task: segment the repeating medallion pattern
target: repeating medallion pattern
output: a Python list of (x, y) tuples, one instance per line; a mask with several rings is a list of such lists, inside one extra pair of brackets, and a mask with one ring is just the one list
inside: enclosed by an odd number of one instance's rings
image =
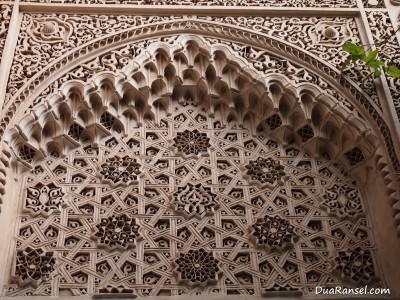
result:
[[(75, 295), (128, 292), (139, 295), (222, 294), (261, 295), (272, 290), (292, 290), (308, 293), (315, 285), (333, 286), (367, 282), (372, 286), (382, 284), (378, 278), (381, 271), (374, 260), (374, 246), (359, 191), (342, 169), (326, 160), (316, 160), (298, 149), (284, 147), (265, 137), (251, 135), (249, 130), (209, 117), (193, 100), (185, 103), (172, 102), (171, 113), (157, 122), (146, 120), (144, 126), (132, 129), (127, 136), (114, 132), (96, 147), (87, 145), (69, 152), (65, 157), (50, 157), (41, 162), (25, 177), (23, 189), (61, 188), (64, 205), (61, 210), (51, 210), (47, 216), (26, 209), (19, 217), (19, 230), (16, 240), (17, 266), (15, 271), (24, 285), (10, 284), (7, 295)], [(134, 158), (140, 167), (137, 179), (124, 186), (113, 181), (104, 182), (100, 166), (110, 157), (123, 157), (122, 153)], [(283, 167), (286, 179), (279, 183), (271, 180), (267, 185), (253, 185), (245, 175), (245, 166), (260, 159), (268, 161), (280, 176)], [(184, 157), (171, 146), (177, 133), (186, 130), (207, 139), (207, 154)], [(331, 190), (336, 185), (343, 187), (339, 195), (334, 195)], [(29, 267), (46, 260), (41, 270)], [(38, 285), (24, 279), (30, 276)], [(39, 206), (40, 211), (47, 206)]]

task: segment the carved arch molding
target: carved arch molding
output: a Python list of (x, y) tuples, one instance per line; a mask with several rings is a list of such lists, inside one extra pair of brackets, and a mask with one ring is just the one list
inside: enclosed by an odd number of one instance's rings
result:
[[(127, 42), (139, 32), (126, 31), (82, 47), (69, 54), (74, 59), (96, 52), (101, 47), (114, 58), (116, 53), (128, 53), (131, 59), (118, 61), (119, 69), (100, 69), (85, 82), (69, 78), (48, 96), (35, 102), (29, 94), (39, 95), (45, 87), (39, 85), (52, 73), (60, 76), (78, 68), (67, 55), (31, 85), (42, 88), (21, 96), (21, 106), (5, 130), (4, 164), (10, 163), (16, 172), (22, 173), (21, 216), (19, 220), (13, 280), (6, 293), (10, 295), (78, 295), (100, 293), (134, 292), (139, 295), (220, 294), (241, 294), (260, 295), (276, 289), (309, 293), (316, 286), (358, 285), (385, 286), (379, 266), (362, 196), (352, 176), (368, 168), (379, 168), (387, 183), (388, 197), (395, 203), (398, 162), (387, 126), (377, 111), (371, 118), (367, 113), (369, 103), (362, 91), (313, 56), (275, 40), (227, 26), (208, 27), (209, 35), (200, 36), (198, 30), (206, 28), (206, 22), (192, 20), (161, 25), (164, 32), (175, 30), (175, 34), (153, 35), (161, 26), (137, 28), (146, 41)], [(235, 42), (220, 39), (228, 33)]]

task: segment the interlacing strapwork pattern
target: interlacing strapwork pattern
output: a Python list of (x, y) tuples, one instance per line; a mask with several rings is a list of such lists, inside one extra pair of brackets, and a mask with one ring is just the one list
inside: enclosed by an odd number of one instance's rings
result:
[[(206, 115), (203, 110), (194, 103), (184, 105), (172, 101), (171, 113), (157, 124), (146, 120), (143, 127), (129, 130), (129, 136), (108, 136), (97, 148), (86, 146), (70, 151), (65, 158), (47, 158), (26, 176), (23, 189), (59, 189), (65, 205), (46, 216), (27, 210), (21, 213), (17, 240), (18, 265), (14, 275), (22, 280), (28, 276), (41, 280), (40, 284), (9, 285), (7, 295), (80, 295), (84, 294), (130, 292), (138, 295), (223, 294), (259, 295), (270, 290), (298, 290), (305, 293), (317, 285), (338, 286), (365, 283), (372, 286), (379, 284), (379, 272), (373, 259), (374, 247), (358, 189), (340, 168), (328, 161), (314, 159), (296, 148), (285, 148), (263, 136), (254, 136), (247, 130)], [(108, 158), (126, 156), (134, 158), (140, 167), (140, 177), (126, 185), (103, 180), (100, 167)], [(184, 129), (208, 139), (207, 151), (204, 155), (184, 157), (176, 151), (175, 139)], [(261, 159), (267, 161), (265, 172), (277, 172), (276, 180), (284, 173), (286, 178), (280, 182), (270, 180), (267, 185), (249, 184), (246, 166)], [(46, 258), (46, 268), (37, 272), (29, 266)], [(338, 195), (334, 194), (335, 186), (339, 186)], [(358, 257), (352, 266), (353, 257)]]

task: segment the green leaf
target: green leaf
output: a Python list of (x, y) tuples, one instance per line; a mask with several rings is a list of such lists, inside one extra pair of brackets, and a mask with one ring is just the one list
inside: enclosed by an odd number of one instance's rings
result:
[(395, 66), (391, 65), (386, 68), (386, 70), (387, 74), (395, 78), (400, 78), (400, 69)]
[(374, 72), (374, 77), (376, 78), (381, 76), (382, 74), (383, 73), (379, 70), (378, 70)]
[(369, 62), (375, 61), (377, 60), (378, 50), (374, 50), (374, 51), (369, 52), (364, 61), (367, 63), (367, 66)]
[(384, 65), (384, 62), (380, 60), (372, 60), (366, 63), (367, 65), (368, 66), (372, 68), (378, 69), (380, 67)]
[(343, 50), (351, 55), (353, 59), (360, 59), (365, 57), (365, 51), (364, 47), (350, 42), (346, 42), (343, 46), (342, 48)]

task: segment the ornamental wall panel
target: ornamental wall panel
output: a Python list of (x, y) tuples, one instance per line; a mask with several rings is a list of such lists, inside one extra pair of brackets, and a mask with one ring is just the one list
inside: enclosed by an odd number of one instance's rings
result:
[(1, 203), (0, 225), (3, 229), (0, 246), (0, 297), (7, 299), (88, 299), (94, 296), (184, 296), (223, 299), (239, 296), (257, 299), (274, 295), (289, 295), (295, 299), (314, 295), (316, 286), (390, 288), (394, 297), (400, 296), (399, 222), (400, 218), (400, 82), (390, 77), (370, 78), (368, 67), (358, 63), (341, 70), (346, 54), (342, 49), (346, 41), (380, 47), (383, 59), (399, 64), (399, 1), (366, 0), (308, 1), (248, 0), (244, 1), (176, 0), (158, 1), (132, 0), (21, 0), (15, 3), (0, 1), (0, 84), (4, 89), (0, 94), (0, 197)]

